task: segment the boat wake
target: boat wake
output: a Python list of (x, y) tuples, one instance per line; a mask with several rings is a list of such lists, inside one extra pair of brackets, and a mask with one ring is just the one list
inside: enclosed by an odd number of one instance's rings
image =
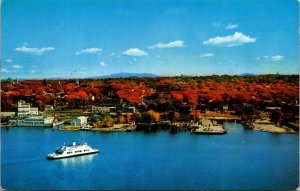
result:
[(30, 158), (14, 159), (15, 160), (3, 161), (2, 159), (2, 165), (12, 165), (16, 164), (29, 163), (40, 161), (43, 161), (44, 159), (44, 157), (33, 157), (35, 158)]

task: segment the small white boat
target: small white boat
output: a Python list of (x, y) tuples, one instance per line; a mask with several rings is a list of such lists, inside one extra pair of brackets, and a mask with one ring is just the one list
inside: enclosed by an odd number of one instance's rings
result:
[(83, 125), (82, 125), (80, 129), (80, 130), (85, 131), (90, 131), (92, 128), (92, 126), (87, 124)]
[(86, 143), (82, 144), (76, 144), (76, 142), (72, 142), (72, 145), (66, 146), (61, 146), (57, 148), (55, 152), (47, 155), (46, 158), (49, 159), (57, 159), (71, 157), (96, 153), (100, 152), (99, 151), (99, 149), (93, 148)]

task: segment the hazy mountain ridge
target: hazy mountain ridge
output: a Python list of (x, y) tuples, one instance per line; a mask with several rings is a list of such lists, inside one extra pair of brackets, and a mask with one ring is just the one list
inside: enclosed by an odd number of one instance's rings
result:
[(158, 75), (150, 73), (132, 73), (120, 72), (122, 73), (117, 73), (108, 75), (96, 76), (90, 77), (93, 78), (100, 78), (98, 79), (105, 78), (120, 78), (135, 77), (159, 77)]

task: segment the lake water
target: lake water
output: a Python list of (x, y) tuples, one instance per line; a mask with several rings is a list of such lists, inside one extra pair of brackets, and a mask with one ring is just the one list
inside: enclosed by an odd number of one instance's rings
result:
[[(154, 133), (134, 132), (130, 133), (126, 132), (103, 133), (99, 132), (70, 132), (39, 128), (19, 128), (1, 129), (1, 182), (2, 188), (12, 190), (54, 190), (81, 189), (86, 190), (123, 189), (127, 190), (134, 189), (180, 189), (223, 190), (227, 189), (234, 190), (292, 190), (298, 187), (299, 183), (299, 136), (291, 134), (272, 134), (264, 132), (245, 130), (241, 124), (224, 123), (229, 133), (225, 135), (195, 135), (188, 132), (183, 132), (176, 134), (170, 134), (167, 130)], [(53, 152), (57, 146), (70, 143), (74, 141), (81, 142), (85, 141), (92, 146), (100, 149), (100, 153), (96, 154), (56, 160), (45, 160), (46, 154)]]

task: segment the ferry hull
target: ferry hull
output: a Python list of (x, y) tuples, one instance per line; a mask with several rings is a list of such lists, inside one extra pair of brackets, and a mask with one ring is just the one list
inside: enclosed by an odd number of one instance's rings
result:
[(94, 150), (96, 151), (93, 151), (85, 153), (79, 153), (81, 154), (77, 153), (79, 154), (68, 155), (58, 156), (60, 155), (55, 156), (47, 155), (46, 158), (50, 160), (60, 159), (67, 158), (75, 157), (85, 155), (99, 153), (99, 150)]

